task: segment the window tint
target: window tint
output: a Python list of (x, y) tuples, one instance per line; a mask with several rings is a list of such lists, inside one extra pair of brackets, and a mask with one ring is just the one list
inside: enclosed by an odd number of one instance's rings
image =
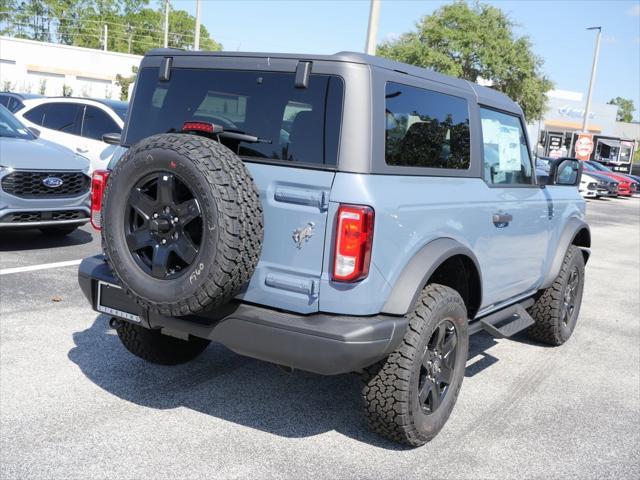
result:
[(24, 118), (37, 125), (41, 126), (43, 125), (43, 121), (45, 114), (48, 109), (49, 105), (44, 103), (43, 105), (37, 106), (24, 114)]
[(343, 92), (342, 81), (337, 77), (311, 74), (307, 88), (295, 88), (294, 73), (219, 70), (173, 69), (170, 82), (158, 81), (158, 68), (143, 68), (138, 77), (135, 99), (130, 111), (130, 118), (124, 144), (131, 145), (152, 134), (180, 131), (185, 121), (204, 121), (222, 126), (225, 131), (241, 132), (261, 138), (260, 142), (256, 143), (221, 137), (221, 142), (242, 156), (272, 160), (281, 160), (310, 164), (336, 165)]
[(483, 140), (484, 168), (484, 178), (490, 184), (532, 184), (532, 166), (522, 126), (519, 117), (484, 108), (480, 108)]
[(48, 128), (71, 134), (77, 134), (77, 126), (76, 121), (79, 111), (82, 106), (78, 104), (68, 103), (50, 103), (43, 116), (42, 126)]
[(470, 162), (470, 144), (468, 107), (465, 99), (419, 88), (389, 82), (386, 86), (386, 163), (390, 165), (456, 169), (468, 169)]
[(82, 136), (88, 138), (98, 140), (102, 140), (102, 136), (107, 133), (120, 133), (121, 131), (120, 127), (112, 120), (108, 114), (98, 108), (87, 105), (85, 110), (82, 128)]
[(10, 98), (7, 107), (12, 113), (17, 111), (23, 107), (24, 106), (21, 101), (15, 98)]
[(3, 95), (0, 95), (0, 104), (6, 107), (8, 107), (8, 104), (9, 100), (11, 97)]

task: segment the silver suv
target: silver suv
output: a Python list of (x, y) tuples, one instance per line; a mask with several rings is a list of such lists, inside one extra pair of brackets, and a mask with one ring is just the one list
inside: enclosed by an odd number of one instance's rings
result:
[(36, 130), (25, 127), (4, 107), (0, 105), (0, 229), (15, 228), (38, 228), (44, 233), (58, 235), (67, 235), (89, 220), (89, 193), (91, 180), (88, 174), (90, 165), (88, 160), (66, 148), (39, 138)]

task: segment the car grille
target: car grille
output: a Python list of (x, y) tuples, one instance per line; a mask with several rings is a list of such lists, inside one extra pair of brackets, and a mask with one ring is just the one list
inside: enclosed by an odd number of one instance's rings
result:
[(81, 210), (63, 210), (59, 211), (33, 212), (16, 212), (7, 214), (0, 218), (0, 223), (25, 223), (47, 221), (79, 220), (88, 218), (87, 213)]
[[(4, 177), (1, 182), (2, 188), (6, 193), (19, 197), (26, 198), (38, 198), (70, 196), (78, 196), (87, 193), (90, 187), (90, 178), (81, 172), (36, 172), (16, 171)], [(62, 183), (57, 187), (51, 187), (47, 186), (42, 182), (47, 178), (58, 178)]]

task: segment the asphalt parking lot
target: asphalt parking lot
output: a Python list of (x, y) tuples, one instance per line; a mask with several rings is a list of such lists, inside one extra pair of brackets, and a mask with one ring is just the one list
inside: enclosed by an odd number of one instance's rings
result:
[(125, 352), (104, 317), (92, 312), (77, 288), (75, 264), (25, 272), (23, 267), (76, 260), (99, 251), (99, 238), (86, 227), (64, 240), (50, 240), (31, 232), (2, 233), (0, 240), (0, 448), (0, 478), (5, 479), (316, 478), (374, 478), (378, 479), (453, 478), (640, 478), (640, 198), (588, 201), (588, 209), (593, 238), (583, 305), (576, 332), (565, 346), (553, 349), (528, 342), (523, 336), (513, 340), (495, 340), (484, 333), (472, 337), (467, 373), (458, 403), (444, 431), (428, 445), (414, 450), (401, 448), (370, 433), (359, 412), (359, 379), (354, 375), (325, 377), (299, 372), (288, 374), (273, 366), (235, 354), (216, 344), (195, 361), (179, 367), (151, 366)]

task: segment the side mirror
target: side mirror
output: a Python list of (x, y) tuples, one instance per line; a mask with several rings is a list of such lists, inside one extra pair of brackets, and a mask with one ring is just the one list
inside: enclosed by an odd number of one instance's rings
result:
[(39, 130), (36, 128), (32, 127), (28, 127), (28, 130), (36, 137), (34, 138), (39, 138), (41, 134), (40, 130)]
[(120, 145), (121, 139), (121, 133), (107, 133), (102, 136), (102, 141), (108, 144), (113, 145)]
[(582, 161), (572, 158), (568, 158), (559, 158), (550, 164), (549, 180), (547, 184), (551, 184), (563, 186), (576, 186), (580, 183), (583, 167)]

